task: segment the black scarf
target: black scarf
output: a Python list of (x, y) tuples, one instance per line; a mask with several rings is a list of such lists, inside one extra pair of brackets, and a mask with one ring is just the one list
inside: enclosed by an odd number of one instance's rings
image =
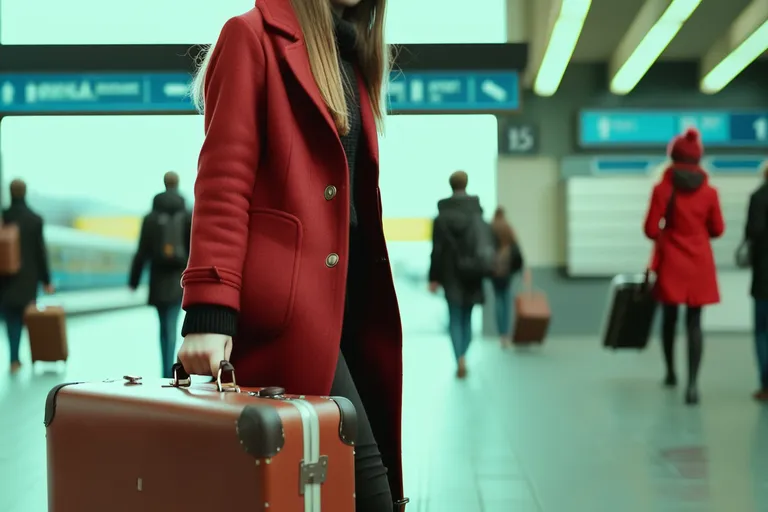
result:
[(340, 56), (343, 60), (354, 61), (356, 58), (358, 35), (355, 26), (349, 21), (345, 20), (334, 13), (334, 31)]

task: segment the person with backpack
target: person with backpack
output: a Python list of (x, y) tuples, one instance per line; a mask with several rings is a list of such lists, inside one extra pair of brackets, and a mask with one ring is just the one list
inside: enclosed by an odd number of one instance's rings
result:
[[(3, 244), (12, 243), (16, 245), (21, 265), (15, 273), (0, 275), (0, 313), (5, 321), (10, 349), (10, 374), (16, 374), (21, 368), (19, 352), (24, 325), (24, 312), (28, 306), (36, 301), (41, 284), (46, 295), (54, 293), (55, 288), (52, 282), (44, 233), (44, 221), (26, 202), (27, 184), (19, 179), (14, 179), (10, 184), (9, 190), (11, 199), (10, 207), (2, 212), (2, 224), (15, 227), (19, 238), (11, 242), (8, 238), (4, 239)], [(10, 252), (6, 246), (5, 253)]]
[(700, 166), (703, 150), (699, 131), (690, 129), (670, 142), (668, 154), (671, 161), (653, 190), (644, 225), (645, 235), (654, 242), (654, 254), (651, 268), (656, 274), (654, 296), (662, 306), (662, 332), (663, 352), (666, 365), (665, 387), (677, 386), (674, 351), (679, 306), (686, 306), (685, 317), (688, 351), (688, 379), (684, 403), (691, 405), (699, 404), (698, 377), (703, 351), (703, 337), (701, 323), (703, 306), (718, 303), (720, 299), (715, 262), (710, 240), (722, 236), (725, 226), (717, 190), (710, 185), (706, 171)]
[(182, 295), (183, 291), (180, 284), (182, 273), (186, 267), (189, 254), (191, 216), (186, 208), (185, 200), (178, 191), (179, 177), (175, 172), (169, 172), (164, 175), (165, 192), (157, 194), (154, 198), (151, 212), (144, 218), (139, 239), (138, 248), (130, 271), (129, 286), (134, 290), (139, 286), (145, 266), (148, 262), (150, 266), (148, 303), (156, 308), (159, 317), (161, 358), (164, 378), (173, 378), (171, 367), (176, 361), (176, 345), (178, 334), (178, 321), (181, 310)]
[(450, 176), (449, 183), (453, 192), (452, 196), (438, 201), (438, 214), (433, 223), (433, 245), (429, 275), (429, 290), (434, 293), (443, 288), (449, 311), (449, 330), (457, 363), (457, 377), (464, 378), (467, 372), (465, 357), (472, 339), (472, 327), (471, 320), (473, 307), (484, 302), (483, 280), (492, 276), (495, 260), (495, 251), (493, 235), (489, 225), (483, 219), (483, 212), (478, 197), (466, 194), (468, 175), (463, 171), (457, 171)]
[(498, 207), (495, 211), (491, 226), (494, 235), (495, 249), (495, 258), (492, 279), (494, 292), (496, 325), (502, 347), (508, 347), (511, 343), (512, 291), (512, 277), (521, 270), (523, 266), (522, 254), (514, 231), (506, 218), (504, 208)]

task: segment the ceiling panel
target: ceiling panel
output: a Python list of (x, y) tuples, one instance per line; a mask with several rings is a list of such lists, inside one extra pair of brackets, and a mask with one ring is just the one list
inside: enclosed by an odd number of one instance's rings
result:
[(700, 5), (681, 29), (662, 55), (662, 60), (693, 60), (702, 57), (721, 36), (725, 33), (736, 18), (752, 0), (703, 0)]
[[(592, 5), (573, 56), (573, 62), (607, 62), (646, 0), (593, 0)], [(730, 25), (751, 0), (704, 0), (663, 53), (660, 60), (699, 60), (718, 38), (722, 36)]]
[(573, 61), (580, 62), (603, 62), (609, 60), (612, 53), (634, 19), (645, 0), (592, 0), (592, 5), (584, 25), (581, 35), (574, 52)]

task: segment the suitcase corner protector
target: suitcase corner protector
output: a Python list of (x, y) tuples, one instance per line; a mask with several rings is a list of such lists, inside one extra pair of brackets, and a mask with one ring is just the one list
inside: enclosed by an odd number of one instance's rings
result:
[(339, 408), (340, 414), (339, 435), (342, 442), (347, 445), (352, 446), (356, 445), (358, 427), (357, 410), (351, 401), (344, 397), (335, 396), (329, 397)]
[(55, 417), (57, 400), (58, 393), (65, 387), (73, 385), (82, 384), (81, 382), (72, 382), (68, 383), (64, 383), (54, 386), (49, 392), (46, 399), (44, 419), (44, 424), (46, 428), (50, 427)]
[(285, 438), (282, 420), (277, 409), (271, 405), (257, 404), (252, 404), (245, 407), (240, 414), (237, 421), (237, 433), (241, 444), (246, 453), (256, 458), (270, 458), (278, 454), (284, 446)]

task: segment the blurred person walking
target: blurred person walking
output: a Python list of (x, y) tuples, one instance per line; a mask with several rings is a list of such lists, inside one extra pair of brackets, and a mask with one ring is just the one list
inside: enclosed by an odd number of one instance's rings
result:
[[(429, 272), (429, 289), (434, 294), (442, 287), (448, 304), (449, 322), (449, 331), (457, 363), (457, 377), (464, 378), (467, 372), (466, 355), (472, 340), (472, 313), (474, 306), (484, 302), (483, 279), (491, 275), (495, 249), (493, 245), (493, 233), (483, 219), (483, 213), (478, 196), (467, 195), (468, 175), (463, 171), (456, 171), (448, 178), (453, 195), (438, 202), (438, 214), (433, 223), (431, 262)], [(480, 268), (469, 268), (483, 265), (476, 257), (480, 254), (489, 254), (490, 258), (488, 271)]]
[(190, 261), (183, 276), (185, 316), (180, 360), (190, 373), (216, 374), (221, 360), (230, 359), (237, 371), (238, 383), (245, 386), (279, 385), (291, 394), (347, 397), (357, 409), (357, 441), (355, 445), (355, 493), (357, 511), (388, 512), (404, 510), (401, 452), (402, 376), (402, 325), (382, 226), (377, 129), (382, 126), (385, 107), (381, 95), (389, 73), (384, 31), (385, 0), (259, 0), (255, 8), (226, 22), (215, 45), (208, 51), (195, 80), (194, 96), (205, 117), (206, 138), (201, 150), (196, 183)]
[(50, 294), (55, 291), (51, 278), (44, 235), (44, 220), (29, 207), (26, 201), (27, 186), (24, 181), (17, 179), (10, 183), (11, 205), (3, 213), (3, 223), (17, 225), (19, 233), (19, 244), (21, 259), (21, 267), (15, 275), (0, 277), (0, 307), (5, 321), (10, 348), (10, 371), (15, 374), (21, 367), (19, 352), (24, 323), (24, 313), (26, 308), (37, 299), (39, 288), (42, 283), (44, 292)]
[(653, 294), (662, 305), (662, 339), (666, 371), (665, 386), (674, 387), (677, 383), (674, 346), (679, 306), (686, 305), (685, 319), (688, 347), (688, 380), (684, 401), (691, 406), (699, 402), (698, 378), (703, 352), (703, 337), (701, 325), (702, 306), (718, 303), (720, 299), (714, 258), (710, 239), (721, 236), (725, 229), (717, 190), (709, 184), (707, 173), (698, 165), (704, 152), (698, 131), (690, 129), (670, 143), (667, 156), (672, 160), (653, 190), (644, 226), (645, 235), (655, 242), (655, 252), (651, 268), (657, 275)]
[(129, 277), (129, 287), (134, 290), (139, 286), (145, 266), (148, 262), (150, 266), (148, 303), (156, 308), (159, 320), (162, 375), (166, 378), (172, 378), (172, 366), (176, 361), (176, 347), (179, 333), (178, 320), (181, 312), (182, 290), (180, 283), (182, 273), (187, 264), (190, 245), (191, 216), (186, 207), (185, 201), (179, 192), (179, 176), (174, 172), (169, 172), (164, 175), (165, 192), (156, 195), (153, 200), (152, 210), (144, 217), (139, 238), (137, 251), (134, 257)]
[(768, 162), (763, 166), (763, 181), (750, 197), (744, 237), (747, 254), (745, 263), (749, 265), (752, 272), (751, 293), (754, 302), (753, 323), (756, 356), (759, 378), (759, 388), (753, 395), (756, 400), (763, 401), (768, 401)]
[(491, 281), (493, 285), (495, 305), (495, 316), (497, 329), (502, 347), (508, 347), (511, 343), (512, 297), (512, 283), (514, 275), (523, 268), (523, 259), (520, 247), (514, 231), (507, 219), (503, 207), (497, 207), (491, 225), (495, 242), (495, 263)]

